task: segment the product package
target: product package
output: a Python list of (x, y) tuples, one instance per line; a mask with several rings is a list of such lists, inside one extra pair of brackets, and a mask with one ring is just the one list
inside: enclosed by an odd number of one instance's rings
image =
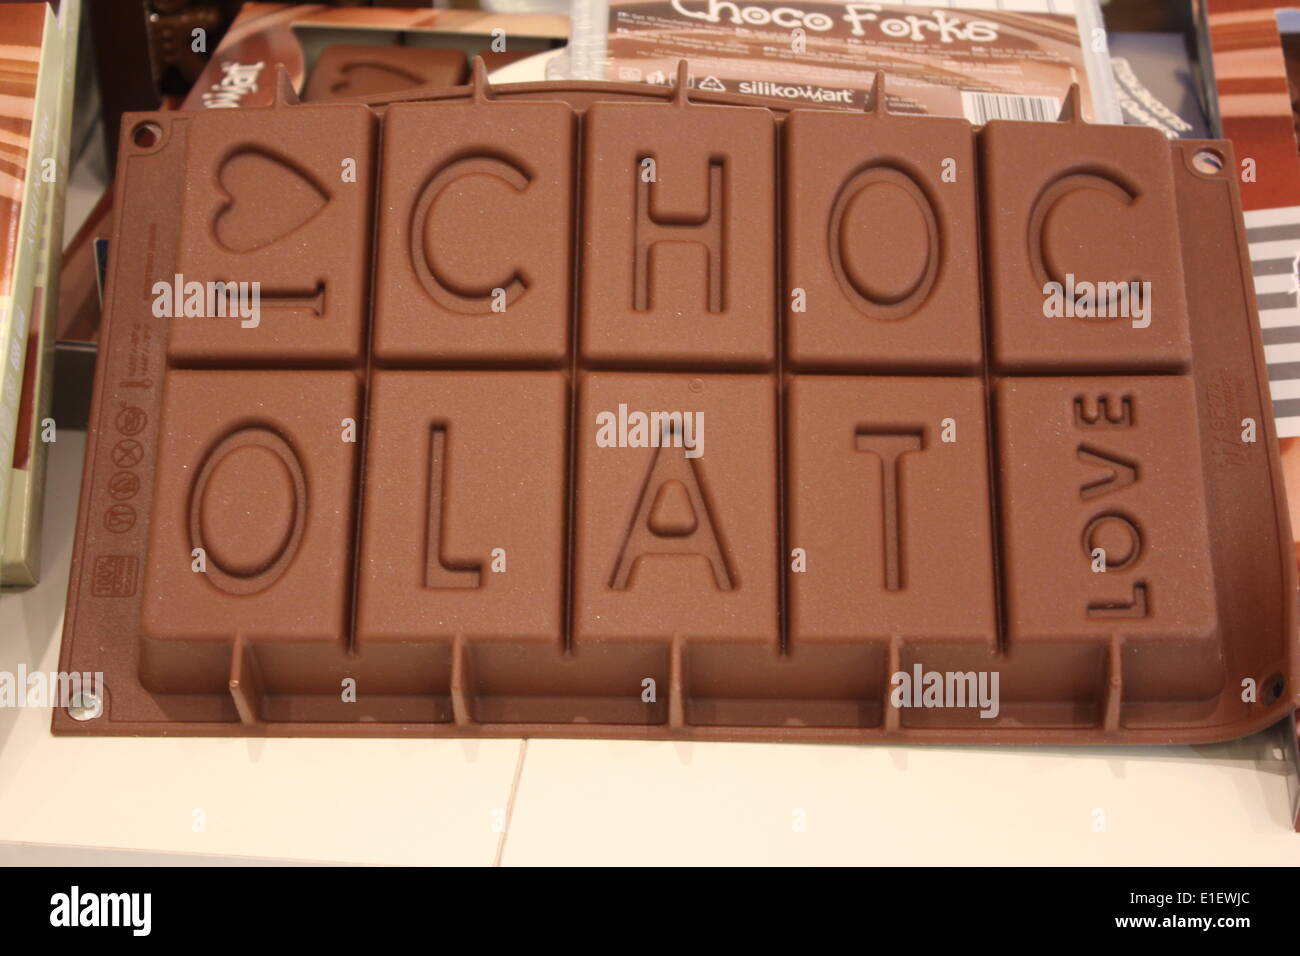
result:
[(0, 179), (0, 425), (0, 586), (31, 586), (39, 576), (44, 467), (48, 441), (56, 438), (56, 424), (48, 418), (52, 391), (54, 321), (57, 312), (64, 195), (68, 174), (75, 59), (80, 0), (63, 0), (57, 5), (39, 2), (4, 5), (6, 57), (2, 68), (5, 97), (1, 98), (6, 176)]
[(1096, 123), (1122, 123), (1106, 51), (1106, 36), (1095, 0), (1025, 0), (1011, 5), (992, 0), (972, 0), (955, 8), (898, 0), (887, 3), (764, 0), (576, 0), (567, 59), (556, 64), (550, 79), (601, 79), (670, 85), (678, 60), (690, 61), (690, 87), (701, 91), (752, 94), (788, 101), (793, 106), (863, 109), (876, 71), (887, 73), (886, 103), (893, 113), (962, 116), (977, 124), (993, 119), (1054, 120), (1070, 84), (1080, 84), (1084, 118)]
[(1199, 85), (1182, 34), (1172, 33), (1110, 31), (1108, 40), (1119, 100), (1126, 124), (1150, 126), (1169, 138), (1206, 138), (1209, 134), (1209, 127), (1199, 94)]
[[(418, 88), (452, 86), (468, 81), (468, 55), (480, 54), (501, 65), (519, 56), (544, 51), (562, 42), (568, 32), (568, 18), (552, 14), (494, 14), (474, 10), (374, 8), (338, 8), (278, 3), (245, 3), (181, 107), (187, 109), (266, 106), (273, 102), (276, 67), (283, 64), (295, 88), (312, 100)], [(317, 66), (329, 82), (313, 81)]]

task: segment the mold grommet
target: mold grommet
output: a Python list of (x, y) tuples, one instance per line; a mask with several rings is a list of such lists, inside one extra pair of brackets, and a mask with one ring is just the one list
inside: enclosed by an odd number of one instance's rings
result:
[(103, 715), (104, 709), (103, 699), (101, 695), (89, 690), (82, 690), (73, 695), (72, 700), (66, 710), (72, 719), (83, 722), (95, 719)]
[(131, 142), (138, 148), (145, 150), (152, 150), (161, 144), (163, 137), (163, 131), (160, 125), (151, 121), (144, 121), (136, 125), (132, 130), (130, 136)]
[(1205, 175), (1215, 175), (1221, 173), (1225, 167), (1225, 161), (1223, 155), (1216, 150), (1206, 147), (1200, 147), (1191, 157), (1191, 164), (1194, 170)]

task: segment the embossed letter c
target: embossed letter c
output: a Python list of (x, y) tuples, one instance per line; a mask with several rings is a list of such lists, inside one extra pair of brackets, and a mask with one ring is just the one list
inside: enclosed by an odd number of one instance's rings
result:
[[(492, 287), (477, 289), (457, 286), (446, 277), (440, 275), (426, 253), (424, 237), (426, 221), (441, 193), (454, 181), (469, 176), (487, 176), (505, 183), (520, 193), (528, 188), (531, 178), (514, 164), (494, 157), (475, 156), (455, 160), (444, 166), (431, 178), (422, 191), (414, 209), (411, 221), (410, 244), (412, 263), (415, 272), (425, 290), (434, 301), (449, 311), (465, 314), (485, 314), (493, 311)], [(507, 308), (526, 292), (526, 284), (516, 269), (503, 281), (494, 284), (495, 288), (504, 289)]]

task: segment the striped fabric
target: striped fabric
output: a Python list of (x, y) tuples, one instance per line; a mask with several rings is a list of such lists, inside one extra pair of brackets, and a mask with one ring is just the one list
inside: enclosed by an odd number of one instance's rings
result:
[(1246, 211), (1245, 221), (1275, 416), (1279, 437), (1300, 437), (1300, 279), (1297, 272), (1297, 259), (1300, 255), (1300, 206)]

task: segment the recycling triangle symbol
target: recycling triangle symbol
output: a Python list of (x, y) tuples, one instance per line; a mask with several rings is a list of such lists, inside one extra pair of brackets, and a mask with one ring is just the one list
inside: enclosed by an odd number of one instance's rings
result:
[(698, 88), (705, 91), (726, 92), (726, 87), (717, 77), (710, 75), (700, 83)]

